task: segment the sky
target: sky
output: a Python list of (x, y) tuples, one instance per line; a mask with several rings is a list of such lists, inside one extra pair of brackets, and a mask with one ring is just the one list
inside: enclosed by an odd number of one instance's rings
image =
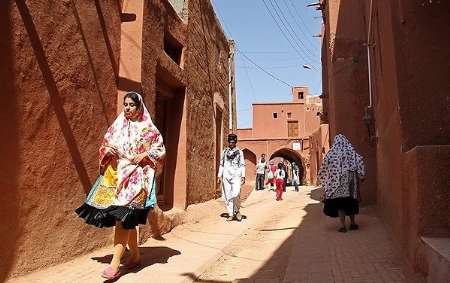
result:
[[(211, 0), (217, 15), (228, 38), (234, 39), (238, 49), (235, 60), (236, 68), (236, 84), (238, 119), (238, 128), (247, 128), (252, 127), (252, 112), (251, 105), (255, 102), (291, 102), (291, 86), (309, 85), (311, 95), (321, 95), (320, 38), (312, 36), (320, 34), (322, 21), (320, 12), (305, 5), (319, 1), (311, 0)], [(302, 68), (304, 64), (311, 65), (312, 69)], [(273, 77), (263, 71), (272, 73)]]

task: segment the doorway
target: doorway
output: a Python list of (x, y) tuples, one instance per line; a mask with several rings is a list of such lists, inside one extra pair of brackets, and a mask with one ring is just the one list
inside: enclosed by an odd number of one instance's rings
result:
[(162, 172), (157, 179), (157, 192), (158, 206), (163, 210), (169, 210), (174, 206), (175, 188), (177, 169), (177, 163), (182, 156), (179, 156), (180, 137), (184, 105), (184, 89), (172, 89), (161, 87), (157, 87), (155, 105), (156, 119), (155, 123), (163, 138), (166, 149), (166, 155)]

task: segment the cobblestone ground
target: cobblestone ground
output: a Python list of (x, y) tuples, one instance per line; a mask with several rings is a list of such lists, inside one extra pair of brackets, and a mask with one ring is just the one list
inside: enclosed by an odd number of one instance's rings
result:
[[(401, 263), (394, 255), (392, 245), (382, 225), (371, 209), (363, 209), (358, 218), (360, 230), (343, 233), (337, 233), (337, 220), (327, 218), (321, 213), (322, 205), (318, 200), (319, 191), (311, 187), (302, 187), (300, 193), (293, 192), (290, 187), (281, 202), (274, 201), (274, 192), (264, 191), (253, 192), (242, 205), (242, 213), (247, 217), (241, 222), (227, 222), (219, 215), (225, 210), (220, 200), (210, 202), (199, 207), (201, 213), (210, 214), (206, 218), (177, 227), (164, 237), (164, 241), (149, 240), (141, 248), (143, 263), (139, 268), (123, 275), (117, 282), (315, 282), (319, 283), (336, 282), (354, 283), (361, 282), (417, 282), (417, 278), (405, 277), (400, 267)], [(99, 275), (110, 259), (110, 249), (104, 249), (69, 262), (16, 279), (10, 282), (103, 282)]]

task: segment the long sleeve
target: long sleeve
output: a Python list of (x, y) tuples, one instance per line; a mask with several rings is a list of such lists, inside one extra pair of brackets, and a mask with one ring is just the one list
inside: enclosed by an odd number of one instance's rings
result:
[(219, 178), (223, 177), (224, 166), (223, 162), (224, 158), (224, 152), (222, 152), (219, 164), (218, 176)]
[(242, 150), (239, 150), (240, 156), (239, 169), (240, 167), (241, 173), (241, 177), (245, 177), (245, 160), (244, 155)]
[(166, 153), (166, 150), (164, 145), (162, 136), (156, 128), (152, 129), (154, 131), (153, 141), (150, 146), (150, 147), (147, 152), (149, 159), (154, 163), (157, 168), (161, 165)]

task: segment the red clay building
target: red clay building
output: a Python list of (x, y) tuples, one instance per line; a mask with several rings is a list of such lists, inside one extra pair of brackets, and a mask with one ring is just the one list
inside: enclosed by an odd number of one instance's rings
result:
[(164, 137), (168, 153), (163, 175), (159, 181), (159, 205), (165, 212), (158, 210), (152, 214), (152, 228), (146, 226), (141, 232), (141, 237), (170, 230), (180, 218), (176, 212), (182, 211), (190, 204), (213, 199), (216, 195), (215, 180), (218, 158), (228, 131), (229, 45), (209, 1), (197, 0), (170, 0), (140, 1), (136, 0), (74, 1), (1, 1), (0, 8), (0, 84), (2, 91), (0, 116), (3, 141), (0, 150), (0, 180), (2, 203), (0, 210), (3, 221), (0, 228), (0, 280), (64, 261), (111, 243), (112, 230), (101, 230), (86, 226), (72, 211), (82, 203), (98, 173), (98, 147), (107, 128), (114, 120), (121, 106), (123, 94), (130, 89), (141, 92), (147, 105)]
[(447, 252), (450, 246), (450, 83), (450, 40), (446, 35), (450, 33), (449, 17), (450, 5), (449, 1), (324, 0), (319, 8), (323, 10), (324, 28), (322, 52), (324, 113), (330, 125), (330, 140), (338, 133), (344, 133), (365, 157), (368, 175), (363, 188), (369, 201), (376, 203), (380, 215), (385, 222), (405, 259), (407, 265), (424, 274), (429, 282), (447, 282), (450, 277), (450, 263)]
[(307, 87), (294, 87), (292, 90), (292, 102), (264, 103), (253, 103), (253, 127), (249, 128), (237, 129), (239, 147), (243, 149), (246, 160), (246, 167), (248, 179), (250, 182), (254, 181), (255, 171), (255, 165), (261, 154), (265, 154), (268, 160), (279, 157), (289, 160), (291, 162), (295, 161), (301, 169), (300, 178), (303, 182), (310, 182), (309, 163), (310, 135), (319, 128), (320, 122), (321, 103), (316, 98), (309, 95), (309, 91)]

